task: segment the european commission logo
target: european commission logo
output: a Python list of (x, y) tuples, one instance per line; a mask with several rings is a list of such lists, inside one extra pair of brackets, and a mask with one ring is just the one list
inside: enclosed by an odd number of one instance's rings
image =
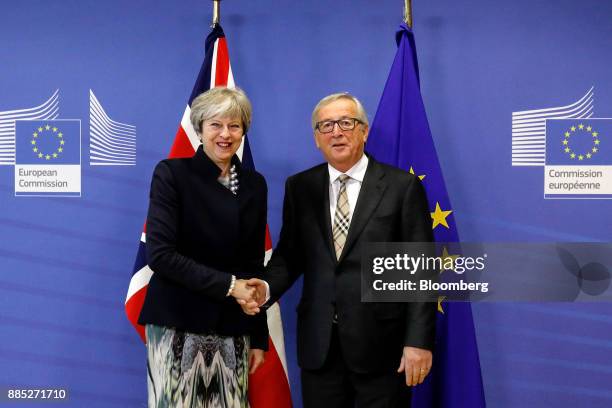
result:
[(582, 98), (569, 105), (553, 108), (517, 112), (513, 112), (512, 147), (512, 166), (537, 166), (544, 167), (544, 197), (560, 199), (581, 199), (612, 198), (612, 118), (593, 118), (594, 91), (592, 87)]
[[(59, 90), (56, 90), (50, 98), (40, 105), (34, 107), (0, 112), (0, 165), (15, 165), (15, 196), (81, 196), (81, 121), (77, 119), (59, 119)], [(110, 118), (91, 89), (89, 95), (89, 166), (134, 166), (136, 162), (136, 126), (116, 121)]]
[(15, 125), (15, 196), (81, 196), (81, 125), (80, 120), (66, 120), (56, 119), (39, 121), (29, 120), (16, 120)]
[(612, 198), (612, 119), (604, 118), (576, 119), (551, 119), (546, 122), (546, 134), (545, 193), (545, 198)]

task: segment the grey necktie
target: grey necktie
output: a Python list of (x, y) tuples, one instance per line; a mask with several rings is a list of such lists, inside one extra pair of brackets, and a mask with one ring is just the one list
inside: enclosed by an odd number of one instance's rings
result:
[(332, 230), (334, 245), (337, 259), (339, 259), (346, 241), (347, 236), (350, 224), (350, 211), (346, 186), (349, 176), (342, 174), (336, 179), (340, 181), (340, 186), (334, 218), (333, 230)]

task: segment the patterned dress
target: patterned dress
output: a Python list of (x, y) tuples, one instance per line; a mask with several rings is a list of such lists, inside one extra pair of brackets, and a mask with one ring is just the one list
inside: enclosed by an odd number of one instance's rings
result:
[(201, 335), (178, 331), (163, 326), (146, 325), (149, 408), (249, 408), (247, 395), (248, 381), (248, 362), (249, 336), (230, 337), (214, 335)]

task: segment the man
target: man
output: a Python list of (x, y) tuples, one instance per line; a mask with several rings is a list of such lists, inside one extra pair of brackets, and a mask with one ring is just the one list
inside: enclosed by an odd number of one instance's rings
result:
[[(313, 110), (312, 120), (315, 142), (327, 162), (290, 177), (286, 182), (282, 226), (279, 242), (263, 276), (269, 287), (267, 291), (264, 282), (252, 280), (248, 283), (256, 286), (259, 299), (270, 297), (267, 304), (275, 302), (294, 282), (300, 275), (304, 276), (302, 297), (297, 310), (298, 361), (301, 368), (302, 392), (305, 407), (408, 407), (410, 403), (410, 386), (422, 383), (431, 368), (435, 325), (435, 303), (361, 303), (360, 281), (362, 248), (370, 242), (432, 241), (432, 225), (424, 190), (418, 178), (406, 172), (377, 162), (363, 153), (368, 134), (368, 119), (360, 102), (350, 94), (342, 93), (324, 97)], [(253, 313), (259, 310), (256, 302), (242, 303), (246, 312)]]

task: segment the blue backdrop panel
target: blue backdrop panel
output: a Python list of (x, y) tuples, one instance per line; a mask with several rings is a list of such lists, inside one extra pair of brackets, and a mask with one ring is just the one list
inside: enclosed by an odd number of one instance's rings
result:
[[(152, 166), (167, 154), (203, 57), (203, 45), (211, 17), (210, 0), (161, 1), (28, 1), (0, 3), (0, 151), (5, 145), (7, 129), (1, 126), (12, 111), (36, 108), (59, 90), (57, 119), (81, 119), (82, 197), (15, 197), (13, 165), (0, 166), (0, 386), (64, 386), (71, 393), (68, 406), (144, 406), (146, 402), (145, 349), (124, 316), (123, 303), (146, 208)], [(610, 241), (610, 200), (545, 200), (543, 166), (512, 166), (512, 112), (571, 105), (593, 87), (593, 117), (612, 117), (612, 93), (610, 48), (612, 4), (597, 0), (561, 0), (498, 2), (476, 0), (469, 2), (414, 2), (415, 27), (423, 94), (436, 146), (463, 241)], [(396, 0), (227, 1), (222, 1), (222, 23), (227, 36), (235, 79), (254, 101), (254, 118), (250, 139), (254, 160), (269, 184), (269, 224), (276, 243), (285, 177), (322, 161), (313, 143), (309, 120), (313, 105), (325, 94), (347, 90), (360, 97), (372, 119), (395, 52), (394, 34), (401, 20), (403, 2)], [(606, 364), (612, 357), (612, 306), (591, 304), (513, 304), (473, 306), (488, 406), (575, 406), (606, 407), (612, 405), (612, 371)], [(110, 119), (136, 127), (137, 154), (135, 166), (90, 166), (90, 89)], [(282, 302), (291, 385), (296, 406), (301, 406), (298, 370), (295, 355), (295, 310), (301, 288), (297, 284)], [(600, 135), (602, 143), (610, 142), (612, 135)]]

